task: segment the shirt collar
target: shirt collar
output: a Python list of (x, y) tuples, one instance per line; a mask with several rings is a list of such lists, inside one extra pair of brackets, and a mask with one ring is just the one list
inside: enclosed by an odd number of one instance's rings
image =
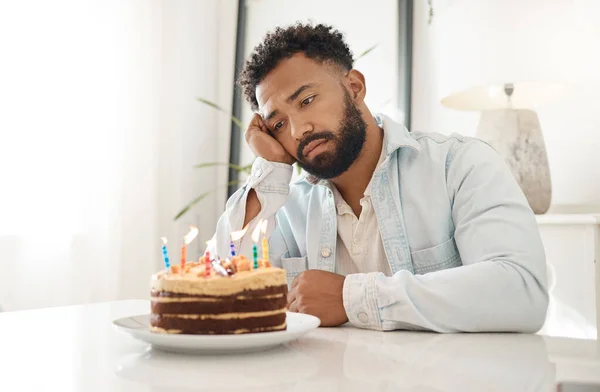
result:
[[(384, 131), (383, 149), (378, 166), (398, 149), (404, 147), (408, 147), (413, 149), (418, 153), (420, 150), (420, 145), (411, 135), (406, 127), (383, 114), (375, 114), (374, 117), (378, 124)], [(305, 181), (312, 185), (322, 185), (330, 187), (329, 180), (321, 179), (305, 172), (295, 183)]]
[[(384, 131), (384, 137), (382, 149), (381, 151), (379, 160), (376, 166), (375, 171), (380, 167), (387, 157), (385, 146), (386, 138), (387, 137)], [(370, 197), (371, 195), (371, 187), (373, 179), (372, 177), (368, 184), (366, 190), (365, 188), (364, 196)]]
[(386, 115), (376, 113), (375, 118), (379, 126), (383, 128), (384, 132), (384, 144), (386, 151), (386, 156), (389, 156), (401, 147), (409, 147), (413, 149), (417, 152), (420, 152), (420, 146), (417, 140), (414, 139), (406, 127), (402, 124), (395, 121)]

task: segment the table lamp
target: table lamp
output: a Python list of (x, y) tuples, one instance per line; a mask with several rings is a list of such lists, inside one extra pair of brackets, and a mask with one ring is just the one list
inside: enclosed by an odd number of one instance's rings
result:
[(514, 83), (509, 82), (502, 84), (476, 87), (446, 96), (441, 102), (445, 107), (461, 110), (481, 110), (481, 116), (477, 129), (476, 136), (492, 145), (505, 160), (527, 199), (534, 213), (543, 215), (549, 208), (551, 203), (552, 189), (550, 172), (544, 139), (537, 113), (530, 108), (543, 102), (548, 102), (564, 96), (566, 87), (559, 84), (529, 83)]
[(557, 101), (567, 95), (569, 76), (574, 70), (573, 65), (575, 53), (571, 53), (573, 34), (571, 30), (575, 20), (570, 1), (518, 0), (463, 0), (446, 9), (436, 22), (434, 37), (436, 41), (439, 82), (439, 95), (442, 105), (452, 109), (481, 111), (481, 116), (475, 136), (488, 142), (503, 156), (525, 195), (533, 211), (537, 214), (544, 214), (550, 206), (552, 195), (551, 177), (545, 145), (540, 122), (534, 108)]

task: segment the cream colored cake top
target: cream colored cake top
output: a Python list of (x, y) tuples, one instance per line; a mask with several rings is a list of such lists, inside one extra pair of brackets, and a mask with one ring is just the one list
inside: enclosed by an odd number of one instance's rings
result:
[(213, 296), (230, 295), (237, 293), (244, 290), (255, 290), (273, 286), (279, 286), (286, 285), (286, 273), (284, 269), (272, 267), (263, 267), (246, 271), (239, 271), (232, 276), (226, 276), (218, 275), (213, 270), (209, 277), (204, 276), (205, 266), (201, 263), (193, 263), (194, 265), (181, 275), (178, 271), (173, 272), (164, 270), (152, 276), (151, 285), (153, 290), (196, 295), (209, 295)]

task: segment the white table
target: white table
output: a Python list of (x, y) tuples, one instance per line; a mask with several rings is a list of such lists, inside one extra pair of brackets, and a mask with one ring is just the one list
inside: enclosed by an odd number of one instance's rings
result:
[(480, 391), (487, 390), (510, 391), (551, 391), (556, 380), (576, 380), (600, 382), (600, 350), (596, 341), (513, 334), (461, 334), (447, 335), (428, 333), (362, 331), (351, 327), (321, 328), (296, 341), (267, 352), (229, 356), (193, 356), (162, 353), (114, 329), (110, 323), (113, 319), (129, 315), (148, 313), (149, 301), (136, 300), (0, 314), (0, 391), (170, 391), (207, 390), (282, 391), (375, 391), (383, 390), (448, 391)]

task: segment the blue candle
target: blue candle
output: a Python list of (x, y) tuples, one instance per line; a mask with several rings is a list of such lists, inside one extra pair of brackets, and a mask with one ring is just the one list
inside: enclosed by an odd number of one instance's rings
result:
[(239, 240), (243, 237), (246, 232), (248, 228), (248, 226), (246, 226), (243, 230), (235, 232), (230, 233), (231, 240), (230, 241), (230, 249), (231, 257), (235, 256), (236, 254), (235, 246), (234, 242)]
[(232, 259), (235, 255), (236, 255), (234, 242), (232, 240), (230, 243), (230, 251)]
[(165, 265), (166, 269), (169, 270), (170, 266), (170, 264), (167, 250), (166, 246), (167, 240), (165, 237), (161, 237), (162, 242), (163, 240), (162, 252)]

